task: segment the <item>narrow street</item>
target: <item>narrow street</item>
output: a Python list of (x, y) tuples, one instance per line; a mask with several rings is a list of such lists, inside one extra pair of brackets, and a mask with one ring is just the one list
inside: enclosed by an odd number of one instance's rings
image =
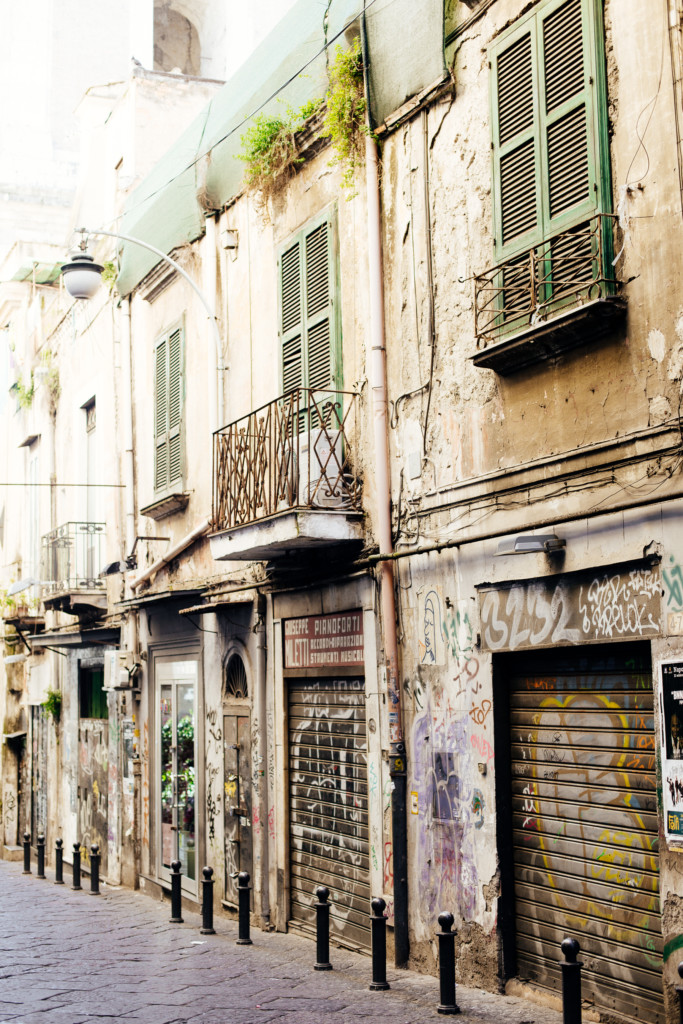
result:
[[(335, 948), (331, 949), (332, 972), (315, 973), (315, 943), (297, 936), (252, 931), (253, 946), (236, 946), (237, 924), (218, 916), (215, 936), (201, 936), (199, 915), (184, 912), (184, 925), (170, 924), (170, 905), (128, 890), (103, 887), (100, 897), (71, 890), (67, 873), (65, 886), (55, 886), (51, 871), (46, 881), (23, 875), (20, 863), (0, 862), (0, 1024), (82, 1024), (99, 1021), (137, 1021), (151, 1024), (258, 1024), (273, 1022), (349, 1024), (364, 1021), (406, 1024), (444, 1019), (435, 1012), (439, 999), (438, 980), (412, 972), (388, 970), (391, 991), (369, 992), (370, 959)], [(560, 1024), (561, 1015), (523, 1000), (458, 987), (459, 1021), (500, 1024)]]

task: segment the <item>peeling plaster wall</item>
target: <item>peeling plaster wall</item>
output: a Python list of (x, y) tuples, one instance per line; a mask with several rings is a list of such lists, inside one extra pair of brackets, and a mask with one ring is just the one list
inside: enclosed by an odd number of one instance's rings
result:
[[(631, 0), (606, 0), (605, 12), (613, 208), (620, 216), (617, 271), (628, 306), (628, 320), (604, 340), (586, 345), (558, 359), (504, 376), (475, 366), (474, 275), (493, 266), (488, 46), (531, 5), (520, 0), (498, 0), (455, 41), (454, 93), (444, 96), (384, 139), (382, 188), (389, 393), (394, 402), (391, 435), (394, 520), (398, 548), (460, 539), (463, 548), (406, 559), (396, 564), (405, 724), (408, 743), (410, 946), (415, 965), (434, 969), (436, 917), (445, 908), (456, 914), (459, 975), (492, 989), (500, 983), (499, 865), (497, 851), (495, 777), (508, 767), (497, 763), (493, 732), (492, 656), (481, 649), (477, 585), (538, 578), (639, 560), (652, 541), (662, 556), (663, 599), (662, 632), (675, 635), (652, 643), (656, 703), (660, 659), (680, 654), (683, 587), (678, 554), (683, 538), (677, 502), (608, 515), (610, 504), (643, 504), (676, 492), (680, 458), (679, 412), (683, 370), (683, 325), (679, 283), (683, 237), (665, 12)], [(668, 852), (661, 842), (661, 877), (666, 981), (672, 984), (680, 946), (680, 851)], [(565, 553), (554, 562), (541, 555), (496, 559), (497, 539), (476, 542), (484, 534), (522, 533), (533, 528), (554, 530), (568, 542)], [(434, 288), (435, 347), (430, 346), (428, 265), (430, 223)], [(450, 15), (462, 21), (470, 14), (457, 3)], [(581, 519), (581, 511), (606, 513)], [(428, 187), (430, 222), (424, 214)]]

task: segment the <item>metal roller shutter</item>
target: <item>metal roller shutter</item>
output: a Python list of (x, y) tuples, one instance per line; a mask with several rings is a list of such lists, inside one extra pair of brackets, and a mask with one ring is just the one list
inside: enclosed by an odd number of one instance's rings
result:
[(520, 976), (543, 986), (559, 988), (560, 942), (568, 934), (580, 940), (584, 998), (592, 999), (597, 1006), (649, 1024), (663, 1023), (662, 988), (662, 951), (658, 875), (658, 839), (652, 684), (650, 673), (617, 669), (581, 673), (566, 671), (529, 673), (510, 680), (512, 815), (517, 966)]
[(331, 934), (346, 943), (364, 948), (369, 947), (369, 843), (364, 680), (359, 679), (292, 680), (289, 690), (290, 871), (291, 919), (297, 924), (314, 925), (313, 903), (316, 886), (325, 885), (331, 890)]

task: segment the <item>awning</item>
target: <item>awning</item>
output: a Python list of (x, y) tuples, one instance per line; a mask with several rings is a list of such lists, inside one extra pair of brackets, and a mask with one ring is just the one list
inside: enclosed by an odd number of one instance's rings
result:
[(27, 734), (25, 730), (8, 733), (3, 733), (3, 742), (11, 743), (17, 741), (22, 738), (25, 738)]
[(169, 590), (141, 595), (141, 596), (117, 603), (115, 606), (117, 610), (125, 610), (135, 608), (146, 605), (171, 601), (177, 601), (195, 597), (201, 594), (205, 588), (193, 588), (173, 590)]
[(185, 615), (202, 614), (214, 612), (218, 608), (227, 606), (245, 604), (251, 604), (257, 599), (258, 593), (257, 589), (253, 588), (228, 591), (208, 597), (202, 604), (195, 605), (181, 610), (178, 614)]
[(117, 645), (120, 641), (120, 627), (102, 627), (93, 629), (69, 630), (56, 630), (28, 636), (28, 640), (33, 647), (81, 648), (93, 646), (106, 646)]

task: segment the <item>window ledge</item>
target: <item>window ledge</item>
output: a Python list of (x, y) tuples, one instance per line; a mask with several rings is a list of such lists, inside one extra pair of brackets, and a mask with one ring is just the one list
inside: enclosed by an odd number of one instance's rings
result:
[(140, 509), (140, 514), (158, 521), (176, 512), (182, 511), (187, 507), (190, 495), (189, 492), (175, 492), (158, 499), (144, 508)]
[(469, 358), (476, 367), (491, 369), (504, 376), (539, 363), (553, 361), (566, 352), (596, 340), (610, 332), (626, 312), (626, 300), (622, 297), (611, 296), (593, 300), (564, 311), (549, 319), (530, 326), (484, 348)]

